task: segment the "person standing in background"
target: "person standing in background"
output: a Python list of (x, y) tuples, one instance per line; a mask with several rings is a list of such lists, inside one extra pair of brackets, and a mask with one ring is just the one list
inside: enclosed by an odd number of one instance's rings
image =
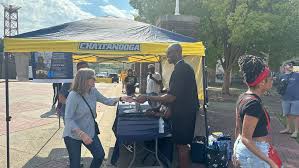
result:
[(161, 76), (158, 72), (155, 72), (155, 65), (153, 64), (149, 64), (148, 67), (149, 72), (147, 73), (149, 73), (147, 77), (147, 84), (146, 93), (148, 94), (157, 93), (155, 94), (160, 94), (161, 90), (161, 83), (162, 85)]
[[(53, 93), (52, 104), (52, 109), (55, 109), (56, 108), (56, 104), (58, 100), (59, 94), (58, 94), (61, 88), (62, 84), (63, 83), (53, 83), (52, 85), (53, 89)], [(57, 106), (60, 107), (61, 105), (59, 103), (59, 101)]]
[(126, 71), (122, 70), (120, 76), (122, 83), (122, 93), (126, 92), (125, 91), (125, 79), (127, 76), (127, 75)]
[[(283, 115), (287, 117), (287, 128), (279, 132), (282, 134), (291, 134), (292, 139), (293, 138), (297, 138), (299, 130), (299, 73), (297, 72), (293, 72), (293, 67), (295, 63), (293, 62), (288, 62), (290, 63), (286, 63), (284, 67), (285, 73), (281, 78), (280, 81), (287, 80), (288, 80), (288, 82), (287, 87), (285, 92), (282, 96), (282, 103)], [(294, 124), (294, 132), (292, 132), (291, 127), (292, 121)]]
[(126, 93), (129, 96), (131, 96), (135, 94), (135, 92), (136, 86), (135, 86), (137, 82), (137, 78), (134, 74), (132, 69), (129, 69), (127, 73), (127, 76), (124, 81), (125, 81)]

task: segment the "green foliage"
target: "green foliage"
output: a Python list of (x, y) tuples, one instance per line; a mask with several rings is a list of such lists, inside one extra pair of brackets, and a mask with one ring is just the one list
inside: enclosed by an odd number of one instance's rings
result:
[[(215, 64), (218, 58), (223, 57), (227, 60), (231, 58), (231, 61), (226, 61), (227, 65), (236, 63), (236, 58), (244, 53), (255, 54), (262, 56), (261, 52), (270, 54), (269, 63), (273, 66), (279, 66), (276, 58), (283, 59), (296, 56), (294, 53), (298, 53), (298, 37), (299, 31), (298, 4), (298, 0), (221, 0), (221, 2), (218, 0), (180, 0), (180, 13), (186, 15), (194, 15), (200, 17), (200, 35), (198, 38), (205, 43), (207, 50), (207, 60), (212, 60), (211, 64)], [(155, 24), (159, 16), (173, 14), (175, 7), (175, 0), (130, 0), (130, 3), (134, 8), (139, 10), (139, 16), (135, 19), (149, 23)], [(232, 56), (233, 52), (227, 55), (224, 54), (226, 48), (223, 46), (226, 42), (234, 48), (239, 48), (243, 50), (236, 56)], [(225, 65), (228, 68), (232, 68), (232, 66)]]
[(3, 52), (4, 51), (4, 47), (3, 40), (1, 37), (0, 42), (0, 52)]
[(174, 13), (175, 3), (175, 1), (171, 0), (130, 0), (130, 5), (134, 8), (138, 10), (139, 14), (139, 16), (135, 18), (135, 20), (142, 21), (148, 23), (155, 24), (159, 16), (169, 14)]
[[(281, 63), (285, 60), (294, 57), (298, 57), (299, 45), (299, 0), (211, 0), (180, 0), (180, 13), (186, 15), (192, 15), (200, 17), (199, 40), (203, 41), (207, 49), (206, 52), (208, 66), (215, 67), (216, 59), (224, 58), (223, 67), (227, 72), (236, 69), (236, 63), (239, 57), (244, 54), (252, 54), (267, 58), (270, 67), (277, 70)], [(138, 20), (154, 24), (160, 15), (173, 15), (175, 7), (175, 0), (131, 0), (130, 3), (134, 8), (139, 10)]]

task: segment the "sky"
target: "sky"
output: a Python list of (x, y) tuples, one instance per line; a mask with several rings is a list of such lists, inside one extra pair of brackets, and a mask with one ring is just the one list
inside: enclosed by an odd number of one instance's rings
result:
[[(133, 19), (137, 12), (129, 4), (129, 0), (0, 0), (0, 3), (7, 4), (16, 5), (20, 7), (19, 12), (19, 33), (22, 33), (40, 29), (78, 20), (96, 17), (101, 16), (114, 16), (124, 18)], [(4, 9), (1, 6), (0, 13), (0, 23), (3, 23), (3, 13)], [(3, 37), (3, 24), (1, 24), (0, 31), (0, 36)]]

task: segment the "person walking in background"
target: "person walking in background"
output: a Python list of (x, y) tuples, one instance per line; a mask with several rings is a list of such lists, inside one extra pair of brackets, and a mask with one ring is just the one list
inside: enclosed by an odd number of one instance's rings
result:
[(161, 75), (157, 72), (155, 70), (155, 65), (153, 64), (149, 64), (148, 67), (149, 72), (147, 73), (149, 73), (147, 77), (147, 84), (146, 93), (149, 94), (155, 93), (156, 94), (160, 94), (161, 90), (162, 81), (161, 80)]
[(99, 130), (95, 120), (97, 116), (96, 109), (96, 102), (100, 102), (106, 105), (113, 106), (119, 101), (133, 101), (133, 99), (129, 97), (107, 98), (100, 93), (95, 87), (95, 83), (96, 79), (94, 70), (87, 68), (81, 68), (77, 73), (74, 80), (72, 87), (72, 91), (70, 92), (66, 101), (65, 118), (65, 127), (63, 132), (63, 136), (66, 147), (69, 155), (70, 165), (71, 168), (80, 168), (81, 148), (82, 143), (93, 155), (93, 159), (91, 163), (90, 168), (100, 168), (105, 154), (102, 145), (98, 136)]
[(126, 71), (122, 70), (120, 76), (122, 83), (122, 93), (126, 92), (125, 91), (125, 79), (127, 76), (127, 75)]
[(268, 154), (270, 149), (271, 138), (268, 137), (270, 126), (270, 118), (268, 113), (265, 109), (262, 103), (261, 97), (267, 90), (271, 89), (272, 85), (272, 81), (271, 72), (269, 68), (265, 65), (261, 58), (254, 56), (250, 55), (246, 55), (239, 58), (238, 65), (239, 63), (240, 70), (243, 75), (244, 80), (248, 86), (248, 90), (244, 93), (240, 95), (236, 105), (236, 125), (235, 132), (236, 140), (234, 146), (234, 157), (240, 165), (240, 167), (253, 168), (279, 168), (273, 160), (271, 160)]
[[(59, 91), (59, 95), (58, 100), (61, 105), (61, 108), (57, 109), (57, 111), (59, 114), (63, 119), (64, 122), (65, 110), (65, 106), (66, 100), (70, 91), (72, 83), (64, 83)], [(81, 68), (87, 68), (89, 67), (87, 62), (83, 61), (79, 62), (78, 62), (76, 66), (78, 72)]]
[(190, 148), (189, 146), (192, 142), (194, 135), (196, 116), (196, 114), (199, 110), (199, 104), (197, 88), (194, 71), (192, 67), (188, 64), (184, 62), (182, 55), (182, 48), (180, 44), (173, 44), (168, 47), (167, 54), (167, 59), (170, 64), (174, 64), (174, 70), (171, 75), (168, 93), (160, 96), (147, 96), (142, 95), (137, 98), (136, 102), (142, 103), (148, 100), (168, 104), (170, 105), (170, 119), (172, 123), (172, 135), (173, 141), (177, 147), (179, 159), (179, 168), (188, 168), (191, 166), (189, 152), (190, 154)]
[(127, 76), (124, 81), (125, 82), (126, 94), (129, 96), (131, 96), (135, 94), (135, 92), (136, 86), (135, 86), (137, 82), (137, 78), (134, 74), (132, 69), (128, 69)]
[[(282, 96), (282, 103), (283, 115), (287, 117), (287, 128), (279, 132), (282, 134), (291, 134), (292, 139), (293, 138), (297, 138), (298, 137), (299, 127), (299, 73), (297, 72), (293, 72), (293, 67), (295, 63), (293, 62), (288, 62), (290, 63), (286, 63), (284, 67), (285, 73), (280, 79), (280, 82), (285, 81), (287, 81), (287, 86), (285, 92)], [(292, 132), (291, 127), (292, 122), (293, 124), (294, 122), (294, 132)]]
[(62, 84), (63, 83), (53, 83), (52, 85), (53, 89), (53, 93), (52, 104), (52, 109), (55, 109), (56, 108), (56, 104), (58, 101), (58, 107), (59, 105), (58, 99), (59, 95), (60, 94), (58, 94), (61, 88)]

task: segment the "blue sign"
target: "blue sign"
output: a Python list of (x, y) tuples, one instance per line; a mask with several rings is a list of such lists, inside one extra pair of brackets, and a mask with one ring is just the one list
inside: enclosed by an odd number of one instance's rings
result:
[(52, 83), (58, 83), (71, 82), (73, 78), (73, 66), (72, 53), (58, 52), (36, 52), (32, 53), (32, 63), (33, 81), (37, 82)]

